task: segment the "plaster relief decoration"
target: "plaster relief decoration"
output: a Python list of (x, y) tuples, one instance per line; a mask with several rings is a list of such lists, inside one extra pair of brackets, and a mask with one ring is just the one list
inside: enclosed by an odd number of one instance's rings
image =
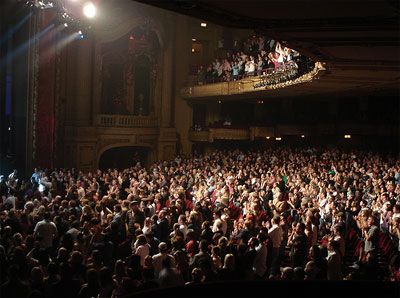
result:
[(101, 72), (103, 113), (108, 114), (130, 115), (141, 116), (150, 116), (154, 115), (154, 96), (156, 87), (157, 75), (157, 67), (160, 48), (159, 42), (156, 33), (150, 29), (150, 20), (143, 20), (143, 24), (136, 27), (127, 34), (115, 41), (103, 44), (101, 48), (102, 54), (102, 67)]
[(114, 0), (112, 5), (106, 5), (107, 13), (102, 16), (103, 20), (96, 25), (96, 41), (99, 45), (100, 66), (101, 98), (101, 110), (103, 114), (133, 115), (140, 117), (155, 116), (154, 106), (157, 77), (157, 69), (164, 44), (164, 33), (160, 24), (150, 17), (151, 13), (148, 9), (136, 3), (122, 2), (117, 6)]
[(93, 145), (87, 145), (83, 146), (80, 146), (79, 149), (79, 155), (80, 167), (93, 167), (95, 155), (94, 154), (95, 150)]

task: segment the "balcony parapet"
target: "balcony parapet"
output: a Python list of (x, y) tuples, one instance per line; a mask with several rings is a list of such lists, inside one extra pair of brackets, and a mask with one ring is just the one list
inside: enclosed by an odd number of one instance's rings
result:
[(228, 127), (214, 128), (210, 128), (199, 131), (189, 130), (189, 140), (192, 142), (207, 142), (211, 143), (215, 140), (248, 140), (252, 141), (258, 138), (265, 138), (287, 136), (313, 135), (315, 136), (348, 134), (364, 136), (370, 135), (385, 136), (397, 136), (399, 132), (397, 125), (383, 124), (379, 125), (365, 124), (358, 124), (321, 124), (317, 126), (311, 125), (292, 125), (258, 126), (254, 126), (243, 128)]
[(154, 117), (144, 116), (120, 115), (97, 114), (95, 125), (102, 127), (123, 127), (127, 128), (144, 127), (156, 127), (158, 124), (157, 118)]
[(206, 131), (192, 131), (194, 130), (189, 131), (189, 137), (190, 141), (195, 142), (212, 142), (217, 139), (220, 140), (249, 140), (251, 131), (247, 128), (239, 129), (241, 128), (211, 128)]
[(233, 95), (251, 92), (257, 92), (263, 90), (271, 90), (284, 88), (293, 85), (309, 82), (316, 78), (319, 73), (325, 69), (321, 62), (315, 62), (313, 68), (308, 72), (296, 78), (287, 80), (282, 82), (276, 79), (277, 73), (272, 73), (270, 74), (252, 77), (247, 77), (243, 79), (235, 81), (214, 83), (192, 86), (181, 88), (181, 96), (186, 99), (201, 97), (207, 97), (227, 95)]

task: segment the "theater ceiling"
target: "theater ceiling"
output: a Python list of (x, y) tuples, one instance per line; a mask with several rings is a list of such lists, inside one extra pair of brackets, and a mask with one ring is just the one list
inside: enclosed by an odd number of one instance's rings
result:
[(235, 0), (200, 0), (196, 1), (174, 0), (138, 0), (141, 2), (226, 26), (253, 29), (275, 39), (287, 41), (289, 46), (318, 61), (325, 62), (327, 70), (318, 80), (314, 80), (311, 84), (302, 84), (291, 87), (286, 90), (276, 90), (269, 93), (271, 97), (308, 95), (315, 95), (331, 93), (350, 93), (362, 90), (367, 92), (383, 90), (398, 93), (400, 76), (400, 34), (399, 1), (395, 0), (256, 0), (239, 1)]

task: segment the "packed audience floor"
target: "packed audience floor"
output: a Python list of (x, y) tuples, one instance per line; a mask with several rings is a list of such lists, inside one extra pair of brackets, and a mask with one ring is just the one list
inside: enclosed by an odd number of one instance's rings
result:
[(400, 160), (398, 156), (387, 156), (358, 151), (347, 152), (336, 149), (323, 150), (314, 148), (302, 149), (281, 148), (262, 151), (218, 151), (189, 158), (179, 157), (169, 161), (157, 162), (147, 169), (139, 165), (122, 170), (113, 169), (84, 173), (76, 169), (36, 169), (29, 179), (24, 179), (15, 171), (1, 181), (0, 188), (2, 199), (0, 203), (1, 239), (1, 296), (58, 297), (123, 297), (137, 292), (156, 288), (205, 284), (217, 281), (254, 280), (320, 281), (355, 280), (375, 280), (400, 281), (399, 260), (400, 216)]

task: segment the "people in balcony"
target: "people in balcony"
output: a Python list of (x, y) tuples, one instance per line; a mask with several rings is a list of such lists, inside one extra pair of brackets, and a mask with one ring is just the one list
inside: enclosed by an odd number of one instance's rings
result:
[(268, 75), (274, 71), (287, 72), (291, 72), (282, 78), (287, 79), (292, 78), (297, 74), (296, 70), (298, 66), (293, 59), (299, 60), (300, 53), (286, 46), (286, 44), (260, 36), (255, 35), (248, 38), (241, 44), (236, 40), (233, 44), (233, 48), (227, 50), (225, 56), (215, 58), (207, 67), (199, 66), (197, 73), (197, 84), (206, 84), (218, 82), (225, 82), (234, 81), (245, 77), (252, 76)]

